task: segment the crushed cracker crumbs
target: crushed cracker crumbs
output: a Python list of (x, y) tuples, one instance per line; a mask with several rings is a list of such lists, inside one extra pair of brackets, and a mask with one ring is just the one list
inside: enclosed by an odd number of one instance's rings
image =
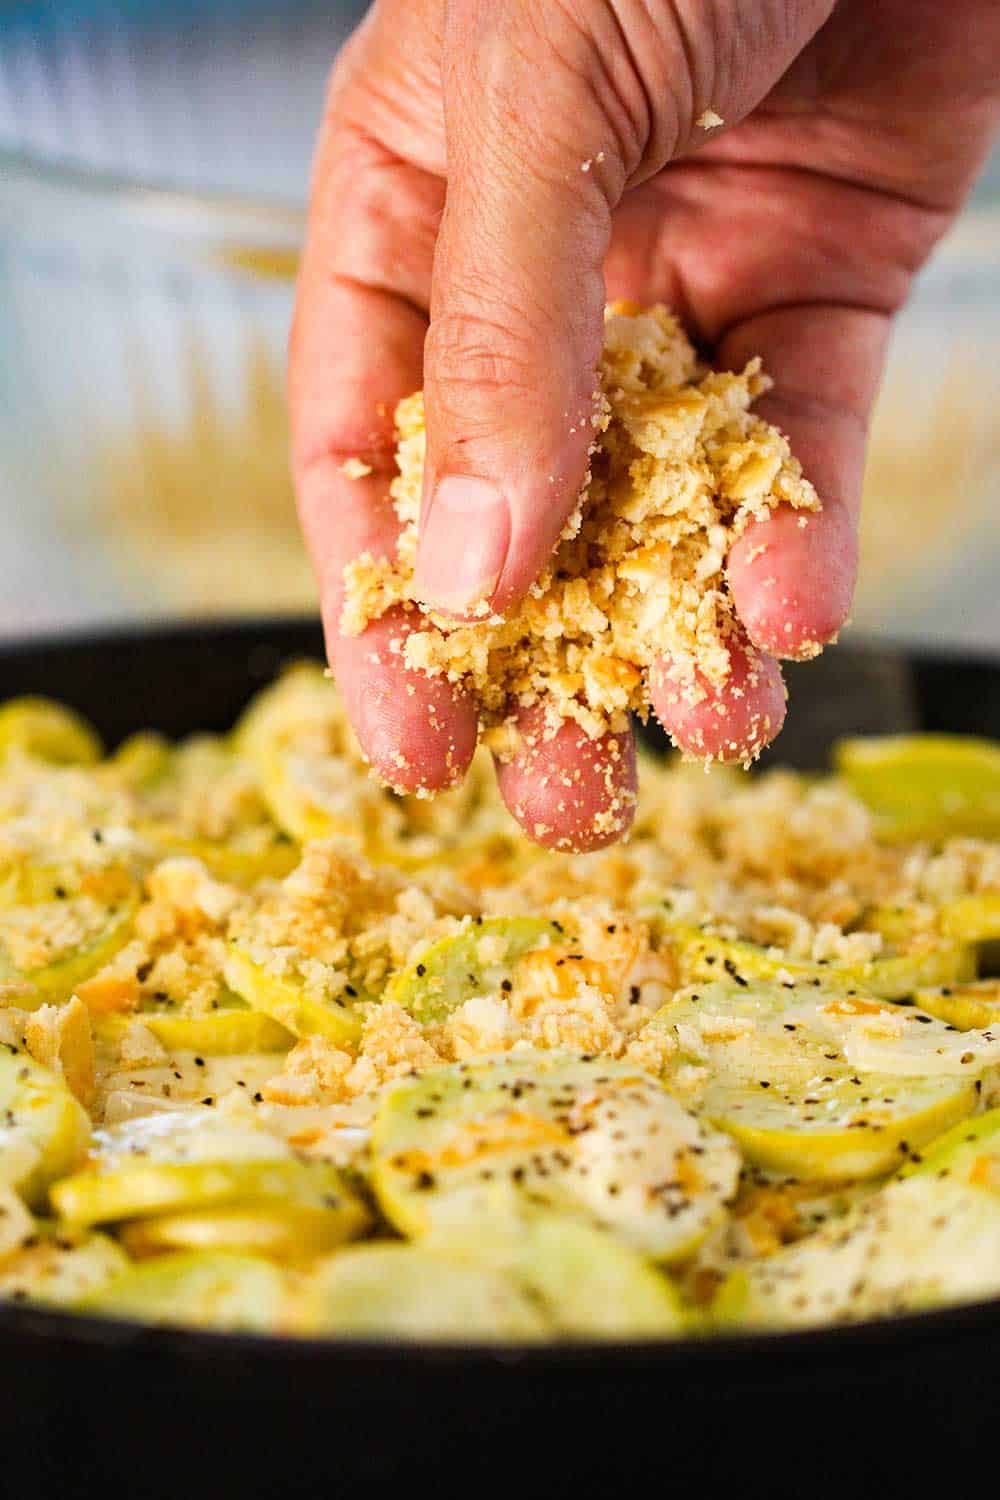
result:
[[(461, 623), (427, 611), (422, 629), (409, 633), (401, 649), (409, 666), (471, 689), (488, 730), (503, 726), (513, 709), (544, 703), (546, 734), (572, 718), (593, 738), (624, 727), (628, 711), (648, 713), (647, 671), (656, 659), (669, 656), (684, 696), (695, 702), (727, 680), (736, 619), (725, 573), (727, 551), (748, 526), (782, 503), (810, 512), (819, 502), (780, 432), (751, 412), (752, 402), (771, 385), (756, 358), (739, 373), (712, 371), (701, 365), (675, 317), (665, 307), (616, 303), (607, 310), (588, 477), (549, 566), (519, 605), (505, 618), (488, 615)], [(403, 529), (394, 560), (364, 555), (347, 566), (342, 630), (355, 636), (396, 605), (417, 612), (412, 583), (424, 455), (424, 403), (420, 392), (398, 404), (398, 473), (391, 492)]]

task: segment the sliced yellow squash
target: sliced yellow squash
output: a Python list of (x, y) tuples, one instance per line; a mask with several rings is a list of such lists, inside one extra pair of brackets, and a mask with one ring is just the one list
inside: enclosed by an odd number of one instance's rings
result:
[(277, 825), (300, 843), (337, 836), (349, 840), (361, 851), (376, 835), (390, 802), (389, 793), (363, 777), (366, 768), (337, 691), (316, 663), (302, 662), (285, 672), (280, 679), (256, 697), (234, 730), (232, 741), (235, 751), (255, 765), (262, 794)]
[(955, 900), (945, 905), (941, 912), (941, 925), (944, 932), (954, 938), (964, 942), (982, 942), (1000, 939), (1000, 891), (984, 891)]
[(961, 1182), (926, 1176), (917, 1176), (888, 1184), (841, 1219), (804, 1240), (739, 1271), (724, 1288), (714, 1310), (719, 1323), (785, 1328), (849, 1321), (983, 1298), (1000, 1293), (1000, 1194)]
[(396, 1002), (423, 1024), (441, 1021), (471, 997), (498, 991), (520, 957), (559, 940), (559, 929), (550, 921), (534, 917), (522, 916), (481, 919), (469, 922), (461, 931), (440, 938), (421, 953), (420, 958), (395, 974), (386, 989), (384, 1000)]
[(123, 741), (104, 763), (101, 769), (102, 775), (107, 779), (131, 789), (145, 789), (153, 785), (168, 772), (171, 763), (172, 749), (165, 737), (152, 731), (143, 731), (134, 734)]
[(276, 1207), (258, 1204), (169, 1213), (128, 1223), (122, 1230), (122, 1240), (131, 1255), (141, 1257), (177, 1250), (222, 1251), (253, 1254), (284, 1262), (296, 1262), (327, 1253), (347, 1241), (359, 1237), (371, 1222), (360, 1201), (352, 1197), (339, 1197), (335, 1207), (327, 1208), (289, 1203)]
[(0, 1180), (17, 1189), (31, 1204), (38, 1200), (50, 1182), (75, 1168), (85, 1152), (92, 1132), (89, 1118), (62, 1078), (36, 1062), (28, 1055), (0, 1043)]
[(543, 1212), (529, 1212), (519, 1216), (471, 1219), (467, 1225), (451, 1224), (432, 1243), (444, 1250), (505, 1272), (526, 1287), (559, 1334), (572, 1337), (638, 1339), (675, 1337), (690, 1323), (677, 1290), (664, 1272), (616, 1237), (571, 1217)]
[[(686, 990), (658, 1011), (649, 1026), (667, 1033), (676, 1046), (663, 1077), (703, 1115), (734, 1138), (749, 1161), (763, 1168), (814, 1181), (837, 1181), (877, 1176), (899, 1165), (908, 1153), (975, 1109), (978, 1099), (975, 1076), (921, 1076), (921, 1060), (914, 1058), (909, 1076), (861, 1071), (838, 1035), (838, 1024), (850, 1018), (825, 1014), (830, 1008), (850, 1004), (849, 998), (802, 988), (717, 986)], [(885, 1006), (896, 1016), (909, 1016), (909, 1008)], [(696, 1097), (690, 1094), (692, 1073)], [(927, 1040), (932, 1051), (936, 1036)]]
[(163, 857), (185, 856), (199, 860), (215, 879), (243, 887), (249, 887), (264, 879), (281, 879), (292, 871), (301, 857), (299, 848), (288, 836), (276, 829), (266, 838), (261, 838), (255, 828), (253, 838), (217, 840), (193, 837), (168, 821), (140, 820), (138, 830)]
[(278, 826), (291, 838), (300, 843), (336, 837), (346, 840), (362, 850), (366, 843), (362, 830), (362, 820), (358, 818), (354, 793), (357, 775), (339, 759), (332, 756), (307, 756), (290, 751), (268, 753), (259, 757), (260, 785), (271, 814)]
[(324, 743), (332, 749), (341, 734), (348, 733), (346, 714), (335, 686), (326, 676), (322, 667), (316, 661), (302, 660), (287, 667), (277, 679), (255, 695), (233, 729), (230, 740), (233, 751), (238, 755), (253, 759), (262, 753), (308, 738), (311, 743)]
[(834, 766), (851, 788), (877, 815), (882, 832), (899, 837), (936, 839), (955, 834), (970, 834), (988, 838), (1000, 836), (1000, 747), (988, 740), (939, 734), (914, 734), (841, 740), (834, 748)]
[(52, 1204), (66, 1221), (81, 1227), (153, 1214), (230, 1204), (285, 1203), (321, 1204), (338, 1211), (345, 1202), (351, 1212), (351, 1198), (336, 1171), (324, 1164), (293, 1161), (232, 1162), (141, 1163), (111, 1171), (85, 1171), (64, 1179), (51, 1189)]
[(928, 1081), (943, 1075), (958, 1078), (978, 1077), (1000, 1065), (1000, 1029), (983, 1028), (961, 1031), (914, 1006), (903, 1006), (848, 995), (821, 998), (810, 1010), (824, 1034), (836, 1040), (849, 1064), (863, 1072), (910, 1077), (918, 1075)]
[(269, 974), (237, 947), (232, 946), (226, 961), (225, 977), (228, 984), (252, 1009), (271, 1017), (296, 1036), (320, 1036), (340, 1046), (356, 1043), (361, 1034), (363, 1014), (357, 1003), (344, 993), (320, 997), (309, 994), (303, 981), (296, 977), (279, 977)]
[(16, 1189), (0, 1179), (0, 1264), (35, 1236), (35, 1218)]
[(62, 857), (60, 851), (52, 850), (41, 856), (36, 851), (0, 866), (0, 908), (43, 906), (69, 902), (82, 897), (89, 897), (110, 907), (119, 908), (135, 899), (136, 875), (127, 863), (99, 862), (84, 863), (77, 859)]
[(300, 1332), (338, 1336), (458, 1341), (537, 1340), (550, 1332), (548, 1322), (517, 1282), (502, 1272), (429, 1247), (381, 1243), (340, 1252), (319, 1264), (301, 1295), (296, 1325)]
[[(80, 946), (68, 949), (48, 963), (36, 968), (20, 969), (13, 963), (0, 938), (0, 979), (16, 979), (30, 985), (31, 991), (18, 1000), (23, 1009), (35, 1009), (46, 1003), (58, 1004), (70, 998), (77, 987), (107, 965), (130, 938), (138, 905), (135, 897), (128, 897), (112, 910), (103, 929)], [(32, 905), (31, 910), (37, 920), (43, 922), (50, 903), (40, 902)], [(51, 913), (56, 931), (64, 902), (54, 901), (51, 905)], [(15, 908), (8, 908), (5, 917), (12, 921)]]
[(368, 1217), (336, 1169), (319, 1160), (297, 1160), (289, 1144), (252, 1122), (233, 1119), (207, 1108), (161, 1112), (132, 1119), (99, 1134), (99, 1156), (93, 1166), (60, 1181), (51, 1191), (51, 1201), (62, 1219), (80, 1226), (225, 1205), (299, 1205), (330, 1210), (362, 1226)]
[(658, 1260), (673, 1261), (690, 1252), (724, 1213), (724, 1203), (736, 1190), (740, 1160), (729, 1140), (701, 1124), (646, 1073), (624, 1064), (553, 1053), (474, 1065), (461, 1064), (402, 1081), (383, 1093), (372, 1133), (373, 1185), (385, 1214), (407, 1235), (443, 1235), (480, 1213), (485, 1221), (518, 1212), (523, 1204), (567, 1214), (613, 1234), (628, 1245)]
[(94, 1018), (94, 1031), (99, 1038), (110, 1043), (119, 1043), (136, 1020), (148, 1029), (169, 1052), (190, 1052), (208, 1056), (233, 1056), (254, 1053), (280, 1053), (289, 1050), (295, 1041), (292, 1034), (269, 1015), (241, 1006), (222, 1005), (219, 1009), (191, 1015), (168, 1009), (147, 1009), (127, 1015), (107, 1015)]
[(97, 1292), (129, 1268), (129, 1258), (115, 1241), (103, 1234), (70, 1232), (61, 1226), (40, 1224), (32, 1242), (0, 1262), (0, 1300), (28, 1301), (51, 1305), (74, 1305), (87, 1295)]
[(994, 1108), (976, 1117), (963, 1121), (935, 1139), (901, 1170), (900, 1177), (919, 1175), (964, 1182), (1000, 1193), (1000, 1109)]
[(103, 750), (100, 739), (94, 730), (82, 717), (63, 705), (42, 697), (27, 696), (10, 700), (0, 707), (0, 760), (14, 748), (40, 760), (62, 765), (92, 765), (100, 760)]
[(787, 980), (829, 990), (854, 989), (863, 994), (894, 1000), (910, 997), (917, 988), (968, 980), (975, 976), (975, 952), (968, 944), (934, 936), (910, 951), (856, 962), (792, 959), (775, 950), (747, 941), (726, 938), (702, 929), (678, 927), (667, 934), (676, 946), (684, 984), (731, 982), (737, 985)]
[(986, 979), (963, 984), (957, 984), (918, 990), (914, 997), (915, 1004), (921, 1010), (962, 1031), (977, 1029), (995, 1030), (1000, 1036), (1000, 980)]
[(200, 1328), (273, 1332), (282, 1327), (288, 1302), (288, 1286), (282, 1271), (269, 1261), (247, 1255), (193, 1252), (163, 1256), (134, 1266), (77, 1305), (81, 1311), (157, 1324), (177, 1324)]
[(859, 930), (879, 933), (888, 947), (903, 953), (908, 952), (915, 941), (926, 943), (940, 935), (940, 910), (926, 903), (901, 903), (893, 905), (881, 905), (868, 908), (859, 924)]

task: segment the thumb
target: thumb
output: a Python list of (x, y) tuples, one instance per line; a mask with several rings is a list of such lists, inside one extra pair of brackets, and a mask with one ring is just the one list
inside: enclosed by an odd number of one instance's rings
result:
[(695, 10), (681, 3), (646, 6), (568, 5), (554, 0), (450, 0), (445, 27), (442, 70), (448, 165), (447, 197), (435, 257), (424, 371), (427, 450), (414, 590), (423, 602), (460, 615), (487, 604), (501, 612), (522, 597), (544, 566), (575, 505), (592, 440), (596, 367), (602, 344), (605, 261), (613, 211), (625, 190), (704, 137), (695, 122), (709, 104), (738, 119), (768, 90), (828, 12), (832, 0), (709, 0)]
[(603, 324), (603, 264), (610, 237), (611, 205), (621, 194), (625, 171), (605, 120), (580, 74), (557, 58), (532, 57), (527, 42), (540, 17), (521, 4), (460, 3), (450, 6), (442, 69), (448, 158), (447, 199), (435, 256), (424, 374), (428, 443), (415, 585), (421, 600), (462, 615), (484, 601), (502, 611), (523, 594), (544, 565), (576, 500), (594, 431), (591, 421)]

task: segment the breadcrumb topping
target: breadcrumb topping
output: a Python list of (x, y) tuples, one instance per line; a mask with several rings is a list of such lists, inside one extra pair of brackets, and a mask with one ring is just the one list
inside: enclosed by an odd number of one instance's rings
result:
[[(576, 507), (547, 568), (522, 603), (503, 618), (487, 614), (462, 623), (425, 610), (424, 628), (409, 634), (400, 649), (410, 667), (464, 686), (474, 694), (486, 727), (502, 726), (513, 708), (545, 703), (547, 732), (572, 718), (594, 738), (625, 726), (627, 711), (648, 712), (647, 672), (656, 659), (669, 658), (683, 696), (695, 702), (727, 680), (736, 618), (724, 568), (730, 547), (749, 525), (783, 503), (807, 512), (819, 509), (816, 495), (780, 431), (753, 414), (750, 406), (771, 384), (756, 358), (735, 374), (702, 366), (676, 318), (662, 305), (647, 309), (621, 302), (608, 306), (595, 406), (589, 471)], [(363, 556), (347, 566), (341, 629), (355, 636), (396, 605), (417, 612), (413, 579), (425, 444), (423, 397), (418, 393), (400, 402), (396, 412), (399, 473), (390, 490), (403, 528), (394, 559)]]

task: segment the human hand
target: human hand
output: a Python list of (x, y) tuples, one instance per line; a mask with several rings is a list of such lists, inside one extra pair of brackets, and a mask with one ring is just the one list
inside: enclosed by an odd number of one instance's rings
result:
[[(730, 552), (727, 578), (746, 636), (725, 689), (692, 706), (671, 687), (669, 662), (650, 675), (650, 702), (675, 740), (709, 754), (743, 744), (762, 717), (780, 729), (785, 699), (777, 657), (800, 657), (834, 636), (848, 614), (856, 570), (856, 530), (867, 425), (892, 319), (918, 269), (964, 199), (1000, 119), (1000, 6), (983, 0), (641, 0), (380, 0), (336, 63), (319, 147), (291, 349), (293, 465), (303, 525), (316, 566), (329, 656), (362, 747), (383, 777), (410, 790), (442, 788), (463, 775), (477, 742), (474, 704), (445, 681), (409, 672), (389, 642), (420, 624), (408, 615), (385, 616), (356, 639), (339, 634), (344, 565), (363, 551), (392, 556), (399, 525), (389, 499), (395, 402), (424, 385), (428, 444), (416, 581), (422, 601), (456, 614), (483, 597), (501, 612), (522, 596), (546, 562), (581, 485), (606, 296), (668, 302), (721, 368), (737, 368), (759, 353), (776, 386), (755, 408), (785, 431), (824, 505), (805, 527), (781, 510), (750, 528)], [(498, 770), (502, 795), (522, 822), (561, 846), (594, 847), (621, 834), (628, 820), (598, 815), (626, 806), (635, 771), (631, 741), (619, 735), (594, 743), (571, 723)], [(341, 465), (359, 454), (373, 472), (352, 480)], [(696, 122), (710, 108), (726, 123), (708, 132)]]

